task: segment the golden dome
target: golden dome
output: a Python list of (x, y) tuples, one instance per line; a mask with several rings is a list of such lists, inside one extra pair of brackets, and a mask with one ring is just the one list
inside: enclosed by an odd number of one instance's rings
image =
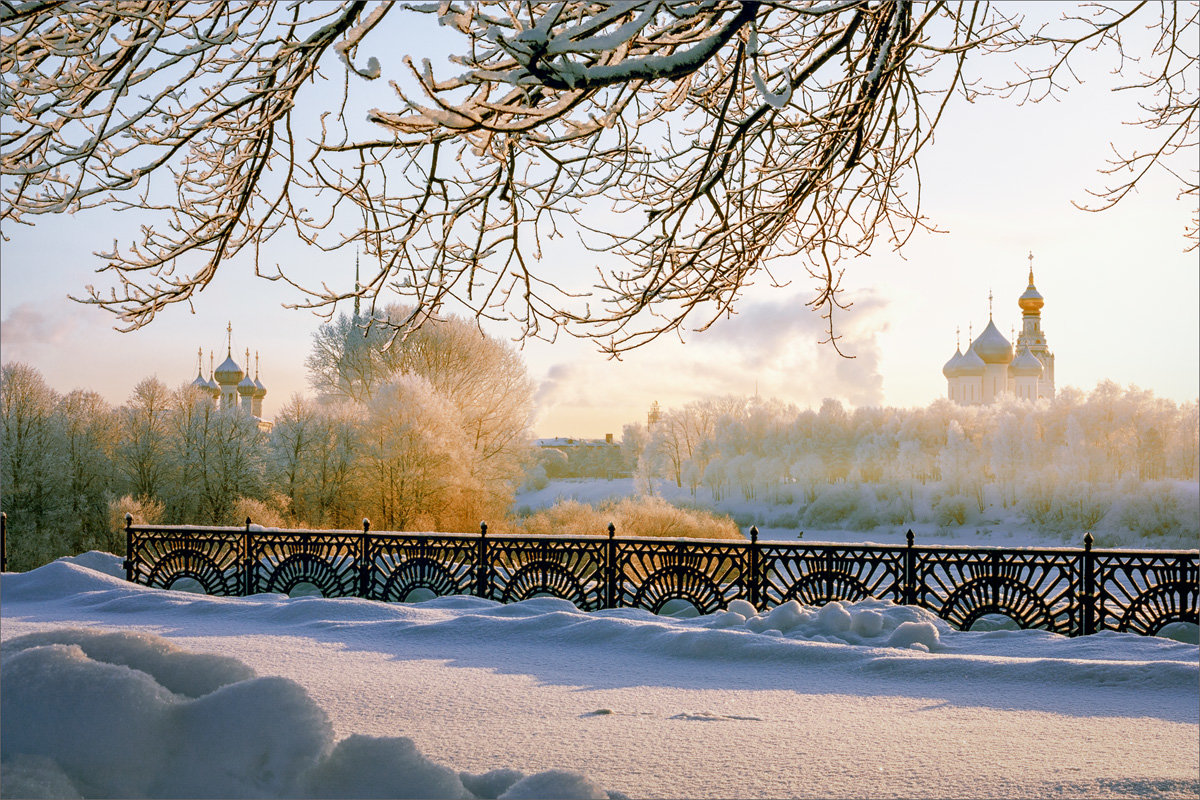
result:
[(1026, 291), (1022, 294), (1018, 300), (1018, 304), (1023, 311), (1029, 313), (1038, 313), (1044, 305), (1044, 301), (1043, 296), (1035, 289), (1033, 273), (1031, 268), (1029, 275), (1029, 283)]

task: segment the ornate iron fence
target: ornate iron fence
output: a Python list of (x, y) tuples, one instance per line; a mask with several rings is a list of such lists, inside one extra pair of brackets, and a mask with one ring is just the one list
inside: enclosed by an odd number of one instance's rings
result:
[(682, 600), (709, 614), (740, 598), (763, 610), (793, 599), (808, 605), (873, 597), (928, 608), (962, 630), (989, 613), (1007, 616), (1023, 628), (1038, 628), (1073, 636), (1114, 629), (1152, 635), (1174, 622), (1200, 623), (1200, 551), (1094, 550), (1091, 533), (1085, 535), (1083, 549), (916, 546), (909, 530), (906, 547), (759, 541), (756, 527), (747, 541), (618, 538), (611, 524), (606, 537), (488, 536), (486, 523), (478, 535), (372, 532), (366, 519), (361, 531), (263, 530), (247, 522), (244, 528), (177, 526), (134, 526), (127, 515), (127, 580), (167, 589), (188, 578), (209, 594), (289, 593), (303, 582), (326, 596), (354, 596), (398, 602), (422, 595), (471, 594), (507, 603), (545, 594), (565, 598), (584, 610), (637, 606), (658, 613), (672, 600)]

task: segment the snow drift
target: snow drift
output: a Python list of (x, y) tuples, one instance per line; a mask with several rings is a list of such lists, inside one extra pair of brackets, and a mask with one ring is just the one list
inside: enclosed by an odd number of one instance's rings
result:
[(508, 768), (481, 775), (461, 774), (427, 759), (408, 737), (351, 736), (335, 743), (329, 719), (299, 684), (281, 677), (256, 677), (251, 669), (234, 658), (190, 653), (153, 634), (63, 629), (18, 637), (3, 644), (0, 729), (4, 791), (10, 797), (240, 798), (249, 797), (534, 798), (607, 798), (611, 796), (587, 778), (571, 771), (551, 771), (529, 776)]

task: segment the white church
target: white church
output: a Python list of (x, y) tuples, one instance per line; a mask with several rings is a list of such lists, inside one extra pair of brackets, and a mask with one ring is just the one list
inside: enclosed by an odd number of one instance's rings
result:
[(991, 296), (989, 292), (989, 321), (980, 335), (971, 342), (964, 354), (960, 346), (943, 368), (949, 399), (960, 405), (987, 404), (1009, 394), (1027, 400), (1055, 397), (1054, 355), (1050, 350), (1041, 327), (1041, 311), (1045, 301), (1035, 287), (1032, 264), (1033, 256), (1030, 252), (1029, 282), (1026, 290), (1017, 300), (1022, 312), (1022, 326), (1014, 347), (997, 328), (991, 317)]
[(255, 378), (250, 378), (250, 350), (246, 349), (246, 368), (244, 372), (232, 357), (232, 324), (227, 326), (227, 359), (214, 369), (212, 365), (213, 355), (210, 350), (210, 378), (204, 378), (202, 371), (202, 349), (198, 350), (198, 373), (191, 385), (207, 395), (223, 410), (238, 409), (254, 417), (261, 429), (270, 431), (271, 423), (262, 418), (262, 402), (268, 392), (258, 376), (258, 353), (255, 354)]

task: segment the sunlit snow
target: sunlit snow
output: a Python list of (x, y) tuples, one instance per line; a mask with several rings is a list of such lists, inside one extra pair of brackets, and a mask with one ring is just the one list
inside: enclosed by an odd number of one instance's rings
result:
[(1041, 631), (956, 631), (927, 611), (874, 600), (813, 608), (791, 603), (760, 613), (739, 600), (719, 613), (680, 620), (631, 609), (585, 613), (554, 597), (506, 605), (471, 597), (448, 597), (415, 604), (269, 595), (229, 599), (151, 589), (123, 582), (116, 556), (91, 552), (22, 574), (5, 574), (2, 582), (3, 646), (0, 748), (4, 796), (245, 797), (887, 797), (1195, 797), (1200, 789), (1198, 649), (1192, 644), (1112, 632), (1071, 639)]

